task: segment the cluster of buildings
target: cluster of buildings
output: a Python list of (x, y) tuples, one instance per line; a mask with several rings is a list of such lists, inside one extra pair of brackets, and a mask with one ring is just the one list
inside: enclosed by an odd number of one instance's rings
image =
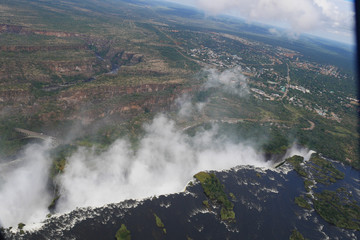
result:
[(225, 67), (232, 67), (239, 66), (241, 62), (239, 62), (243, 59), (235, 55), (233, 55), (226, 53), (217, 53), (213, 50), (207, 47), (203, 46), (200, 47), (202, 48), (191, 49), (189, 55), (192, 57), (197, 58), (204, 62), (208, 63), (216, 67), (224, 68)]
[(338, 68), (332, 65), (323, 65), (312, 63), (306, 62), (302, 62), (297, 58), (295, 62), (292, 62), (293, 65), (301, 69), (313, 71), (318, 72), (321, 74), (328, 76), (332, 76), (337, 78), (341, 77), (340, 73)]
[[(251, 90), (254, 97), (263, 100), (278, 101), (284, 98), (288, 100), (290, 104), (305, 108), (325, 118), (340, 122), (341, 118), (334, 113), (320, 107), (312, 107), (307, 105), (302, 99), (295, 96), (287, 96), (288, 89), (296, 90), (306, 94), (311, 94), (311, 90), (302, 86), (291, 84), (288, 82), (284, 72), (281, 74), (275, 69), (275, 65), (283, 64), (287, 62), (288, 66), (311, 71), (315, 71), (320, 74), (340, 78), (345, 76), (341, 75), (339, 69), (332, 65), (322, 65), (301, 60), (302, 55), (298, 52), (289, 49), (278, 47), (274, 50), (265, 45), (256, 44), (244, 39), (226, 34), (220, 36), (238, 41), (248, 46), (247, 51), (252, 51), (251, 47), (257, 48), (253, 51), (263, 53), (263, 57), (269, 59), (268, 63), (263, 62), (261, 58), (257, 64), (246, 64), (248, 55), (247, 52), (236, 54), (230, 54), (220, 49), (214, 49), (201, 45), (200, 48), (191, 49), (188, 55), (220, 68), (229, 68), (237, 66), (242, 66), (242, 74), (251, 78), (253, 77), (261, 79), (260, 81), (250, 80)], [(355, 99), (348, 99), (350, 105), (359, 105), (359, 100)], [(218, 41), (220, 42), (219, 36), (215, 36)]]
[(294, 89), (300, 91), (304, 93), (310, 93), (310, 90), (303, 87), (302, 86), (298, 86), (289, 84), (288, 87), (292, 89)]

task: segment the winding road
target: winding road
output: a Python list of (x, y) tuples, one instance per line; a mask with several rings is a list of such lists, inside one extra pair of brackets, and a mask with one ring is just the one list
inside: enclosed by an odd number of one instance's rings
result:
[(285, 98), (286, 97), (288, 93), (288, 89), (290, 84), (291, 79), (290, 78), (289, 71), (290, 73), (289, 65), (287, 64), (286, 63), (287, 67), (287, 78), (286, 76), (287, 80), (286, 89), (281, 99), (281, 100)]

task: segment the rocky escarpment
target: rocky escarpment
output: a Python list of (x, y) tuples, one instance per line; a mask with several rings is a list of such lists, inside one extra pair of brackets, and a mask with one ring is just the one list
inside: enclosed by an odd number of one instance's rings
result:
[(84, 44), (78, 44), (76, 45), (69, 45), (49, 46), (22, 46), (14, 45), (0, 46), (0, 50), (3, 51), (16, 52), (20, 52), (27, 51), (25, 52), (44, 51), (48, 51), (67, 50), (86, 50), (87, 48), (88, 47)]
[(57, 31), (37, 30), (31, 29), (27, 27), (23, 26), (16, 25), (0, 24), (0, 33), (12, 33), (25, 35), (28, 34), (34, 34), (47, 36), (64, 37), (80, 37), (81, 35), (82, 34)]
[[(2, 64), (0, 66), (0, 83), (11, 85), (20, 83), (33, 84), (37, 82), (49, 83), (54, 85), (76, 80), (82, 80), (90, 77), (96, 74), (97, 72), (110, 70), (110, 66), (103, 65), (94, 57), (88, 57), (90, 58), (68, 60), (66, 61), (54, 61), (52, 60), (48, 61), (40, 59), (36, 59), (32, 61), (28, 59), (4, 59)], [(74, 78), (66, 78), (69, 76), (74, 76)]]
[(167, 89), (173, 88), (173, 89), (179, 86), (179, 84), (145, 84), (131, 87), (119, 86), (101, 86), (90, 88), (83, 90), (82, 89), (78, 90), (67, 91), (63, 93), (59, 96), (58, 101), (65, 101), (69, 103), (77, 103), (78, 101), (89, 100), (96, 98), (98, 100), (102, 100), (111, 98), (117, 96), (126, 94), (141, 93), (151, 93), (156, 92), (163, 91)]
[[(83, 34), (64, 32), (60, 31), (38, 30), (33, 29), (23, 26), (0, 24), (0, 34), (14, 34), (14, 36), (19, 35), (19, 43), (10, 42), (5, 45), (0, 45), (0, 51), (2, 55), (0, 59), (0, 81), (7, 84), (40, 82), (48, 85), (39, 87), (46, 91), (62, 89), (62, 86), (81, 82), (85, 82), (99, 75), (107, 72), (111, 73), (116, 72), (118, 68), (124, 65), (130, 66), (135, 65), (143, 61), (144, 56), (141, 54), (125, 50), (120, 47), (114, 47), (111, 40), (104, 39), (98, 36), (87, 36)], [(44, 40), (44, 45), (34, 40), (28, 41), (24, 40), (22, 35), (35, 35), (52, 36), (50, 43)], [(0, 98), (3, 98), (5, 102), (9, 98), (0, 94)]]
[(144, 56), (141, 54), (136, 53), (132, 52), (125, 51), (121, 49), (109, 49), (108, 53), (106, 54), (106, 58), (111, 60), (112, 63), (119, 66), (122, 65), (134, 65), (139, 63), (143, 60)]
[[(55, 121), (76, 120), (80, 120), (84, 124), (88, 124), (103, 118), (111, 119), (118, 121), (129, 119), (141, 113), (148, 112), (157, 112), (171, 110), (175, 101), (180, 95), (193, 91), (193, 88), (185, 87), (181, 84), (169, 84), (146, 84), (134, 86), (95, 86), (91, 87), (65, 90), (56, 95), (51, 95), (38, 98), (34, 97), (31, 87), (22, 89), (4, 90), (0, 90), (0, 111), (8, 107), (12, 108), (13, 112), (20, 113), (29, 117), (38, 119), (46, 125)], [(49, 105), (50, 102), (54, 103)]]
[[(59, 121), (79, 119), (88, 124), (101, 118), (128, 119), (140, 113), (147, 112), (154, 112), (168, 110), (172, 105), (177, 97), (185, 91), (191, 91), (191, 89), (185, 89), (179, 82), (170, 84), (143, 84), (132, 86), (109, 85), (102, 83), (98, 85), (88, 85), (82, 88), (81, 84), (103, 77), (107, 79), (109, 75), (115, 75), (121, 66), (128, 66), (126, 74), (137, 74), (145, 77), (159, 75), (156, 69), (137, 69), (132, 70), (132, 66), (136, 65), (147, 60), (143, 54), (130, 50), (126, 50), (111, 40), (98, 36), (58, 31), (32, 29), (24, 26), (0, 24), (0, 34), (9, 34), (20, 41), (1, 45), (0, 50), (4, 55), (0, 62), (0, 80), (1, 84), (0, 93), (0, 110), (11, 107), (16, 112), (41, 121), (44, 125)], [(38, 38), (45, 43), (43, 44), (33, 40), (33, 35), (49, 36), (52, 38)], [(7, 87), (16, 84), (20, 87), (12, 89)], [(24, 36), (29, 36), (30, 42), (24, 41)]]
[[(83, 74), (87, 76), (101, 72), (108, 71), (112, 68), (121, 66), (122, 65), (135, 65), (143, 60), (143, 55), (138, 53), (127, 51), (118, 47), (113, 47), (113, 43), (106, 39), (102, 39), (101, 37), (87, 36), (83, 34), (59, 31), (39, 30), (33, 29), (23, 26), (16, 25), (0, 24), (0, 34), (6, 33), (20, 35), (29, 35), (33, 34), (37, 35), (50, 36), (58, 38), (69, 38), (78, 39), (78, 41), (83, 43), (73, 44), (59, 41), (59, 43), (47, 45), (33, 45), (29, 44), (23, 45), (15, 45), (11, 43), (0, 46), (0, 50), (6, 52), (40, 52), (40, 55), (36, 54), (32, 60), (39, 63), (40, 67), (49, 67), (53, 74), (58, 75), (70, 75)], [(73, 60), (68, 61), (55, 60), (49, 61), (46, 59), (46, 65), (41, 59), (41, 52), (50, 52), (53, 51), (69, 51), (69, 54), (63, 54), (66, 56), (72, 56), (71, 54), (75, 51), (88, 52), (87, 55), (92, 56), (92, 60), (80, 58), (81, 63), (79, 67), (79, 61)], [(94, 69), (93, 65), (96, 65), (100, 67)], [(58, 55), (53, 58), (59, 59)], [(11, 66), (11, 59), (7, 59), (10, 63)], [(78, 55), (74, 55), (75, 60)], [(7, 72), (0, 70), (0, 72)]]
[(122, 119), (131, 117), (144, 112), (155, 112), (168, 110), (172, 107), (175, 100), (178, 96), (186, 92), (192, 91), (192, 88), (185, 88), (180, 84), (145, 84), (131, 87), (101, 86), (88, 89), (68, 91), (61, 94), (58, 98), (57, 102), (61, 105), (63, 109), (72, 109), (73, 114), (69, 115), (66, 119), (77, 119), (84, 120), (83, 123), (89, 123), (100, 118), (109, 117), (115, 117), (120, 114)]
[[(26, 104), (32, 101), (33, 99), (31, 92), (30, 93), (29, 89), (7, 89), (9, 90), (4, 89), (0, 89), (0, 103), (24, 103)], [(0, 108), (1, 110), (1, 105)]]
[[(73, 76), (80, 75), (83, 77), (88, 78), (96, 74), (96, 73), (99, 69), (98, 70), (100, 63), (96, 58), (88, 58), (90, 59), (85, 59), (82, 61), (78, 60), (72, 61), (51, 61), (43, 62), (42, 64), (47, 67), (53, 72), (58, 75), (65, 76)], [(106, 66), (102, 66), (103, 69), (110, 70), (110, 67), (105, 65)]]

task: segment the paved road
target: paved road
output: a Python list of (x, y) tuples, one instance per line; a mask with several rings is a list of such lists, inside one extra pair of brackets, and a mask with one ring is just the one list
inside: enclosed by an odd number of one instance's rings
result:
[(287, 64), (286, 63), (287, 67), (287, 82), (286, 89), (281, 99), (281, 100), (286, 97), (288, 93), (288, 89), (290, 84), (291, 79), (290, 78), (289, 71), (290, 73), (289, 65)]
[(310, 126), (311, 127), (306, 128), (302, 128), (302, 130), (309, 131), (314, 129), (315, 127), (315, 123), (309, 120), (306, 120), (309, 122)]
[(292, 124), (292, 122), (284, 120), (270, 119), (259, 119), (239, 118), (232, 118), (214, 119), (210, 119), (206, 117), (206, 118), (191, 124), (181, 129), (184, 131), (193, 127), (198, 126), (205, 123), (226, 123), (235, 124), (241, 122), (252, 122), (263, 123), (267, 122), (272, 123), (283, 123)]

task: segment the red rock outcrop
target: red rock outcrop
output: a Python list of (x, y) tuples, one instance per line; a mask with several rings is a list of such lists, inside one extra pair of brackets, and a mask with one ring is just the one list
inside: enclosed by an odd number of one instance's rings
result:
[(48, 36), (65, 37), (80, 37), (81, 35), (82, 34), (57, 31), (38, 30), (34, 30), (24, 26), (12, 25), (4, 24), (0, 24), (0, 33), (11, 33), (27, 35), (28, 34), (35, 34)]
[(7, 51), (16, 52), (25, 51), (29, 52), (40, 51), (47, 51), (66, 50), (84, 50), (88, 47), (82, 44), (78, 44), (80, 45), (72, 45), (52, 46), (22, 46), (14, 45), (0, 46), (0, 51)]

